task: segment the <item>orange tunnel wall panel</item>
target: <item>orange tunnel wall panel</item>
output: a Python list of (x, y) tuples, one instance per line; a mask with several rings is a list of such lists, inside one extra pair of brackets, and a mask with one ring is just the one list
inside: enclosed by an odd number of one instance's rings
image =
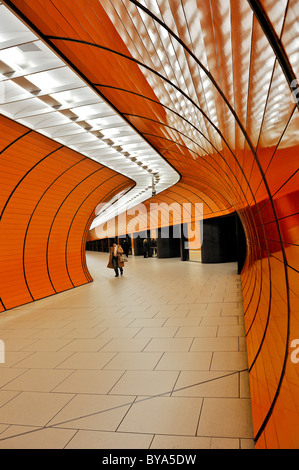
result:
[(106, 201), (113, 197), (119, 190), (128, 189), (132, 186), (132, 182), (126, 178), (79, 154), (58, 144), (43, 136), (27, 129), (2, 116), (0, 116), (0, 141), (2, 148), (0, 159), (0, 174), (3, 187), (0, 210), (1, 217), (0, 230), (0, 311), (21, 305), (91, 281), (84, 258), (84, 233), (96, 206), (101, 200)]

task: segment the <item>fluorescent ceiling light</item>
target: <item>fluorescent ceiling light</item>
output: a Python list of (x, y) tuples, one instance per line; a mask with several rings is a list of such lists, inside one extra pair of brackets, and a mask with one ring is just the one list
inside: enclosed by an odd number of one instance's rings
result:
[[(91, 88), (22, 22), (4, 5), (0, 3), (0, 59), (1, 63), (0, 84), (0, 113), (32, 129), (130, 178), (135, 181), (135, 187), (125, 194), (121, 194), (121, 204), (113, 204), (93, 221), (92, 228), (117, 215), (116, 208), (128, 209), (151, 197), (152, 172), (157, 173), (159, 177), (156, 182), (156, 193), (160, 192), (179, 180), (179, 175), (149, 144)], [(133, 155), (139, 161), (130, 160)]]

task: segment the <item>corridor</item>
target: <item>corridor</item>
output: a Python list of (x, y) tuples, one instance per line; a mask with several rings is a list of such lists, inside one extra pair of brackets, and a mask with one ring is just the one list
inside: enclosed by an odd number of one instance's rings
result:
[(254, 448), (240, 281), (235, 264), (205, 265), (194, 262), (181, 262), (180, 258), (164, 259), (130, 257), (124, 268), (124, 276), (114, 278), (114, 271), (107, 269), (108, 253), (87, 252), (87, 263), (94, 282), (0, 314), (0, 338), (5, 346), (5, 362), (0, 365), (0, 449), (34, 448), (67, 449), (248, 449)]

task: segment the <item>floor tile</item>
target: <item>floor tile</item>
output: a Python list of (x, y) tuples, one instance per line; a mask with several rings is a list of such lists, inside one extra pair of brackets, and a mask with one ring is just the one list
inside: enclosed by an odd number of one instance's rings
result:
[(31, 369), (26, 371), (15, 379), (11, 381), (0, 390), (3, 390), (30, 391), (49, 392), (71, 374), (71, 371), (47, 369)]
[(148, 433), (159, 434), (170, 434), (195, 436), (202, 403), (202, 399), (198, 398), (157, 397), (157, 398), (139, 399), (133, 404), (118, 429), (119, 431)]
[(188, 437), (179, 435), (177, 436), (155, 435), (152, 443), (150, 449), (211, 449), (211, 443), (212, 439), (207, 437), (208, 438), (202, 437)]
[(66, 344), (60, 348), (60, 351), (83, 352), (96, 352), (102, 349), (105, 345), (109, 343), (109, 339), (89, 338), (90, 339), (82, 338), (84, 339), (80, 338), (79, 339), (75, 339), (67, 340)]
[(205, 398), (204, 401), (197, 434), (199, 436), (209, 436), (231, 438), (252, 438), (252, 422), (251, 415), (250, 400), (246, 399), (218, 398)]
[(240, 283), (236, 263), (227, 263), (220, 265), (202, 265), (198, 263), (183, 263), (178, 259), (145, 259), (131, 256), (123, 278), (115, 279), (111, 270), (107, 270), (107, 254), (88, 252), (87, 261), (94, 282), (0, 314), (1, 339), (5, 340), (6, 352), (5, 364), (0, 364), (0, 448), (28, 448), (181, 449), (250, 449), (254, 448), (250, 400), (250, 390), (246, 359), (246, 343)]
[(179, 377), (172, 395), (177, 396), (202, 397), (239, 397), (239, 376), (236, 372), (235, 374), (229, 372), (225, 373), (208, 371), (182, 371), (179, 376)]
[(166, 352), (161, 359), (158, 364), (156, 368), (158, 370), (208, 370), (210, 367), (212, 357), (212, 353), (208, 352)]
[(220, 337), (212, 338), (195, 338), (189, 351), (219, 351), (228, 352), (233, 351), (237, 352), (239, 343), (237, 337), (232, 337), (218, 338)]
[[(62, 449), (66, 447), (69, 442), (76, 433), (74, 430), (58, 429), (49, 428), (41, 429), (28, 428), (13, 426), (9, 429), (9, 433), (0, 434), (0, 449), (52, 449)], [(9, 438), (6, 434), (10, 436)]]
[(63, 393), (81, 393), (94, 394), (92, 393), (103, 394), (108, 393), (112, 387), (119, 379), (122, 375), (124, 371), (102, 370), (76, 370), (67, 378), (59, 385), (52, 391)]
[(153, 436), (144, 434), (105, 432), (80, 430), (71, 440), (66, 447), (66, 449), (148, 449)]
[(136, 334), (135, 338), (169, 338), (167, 337), (173, 338), (176, 333), (178, 329), (177, 327), (168, 327), (164, 326), (162, 327), (144, 327)]
[(73, 354), (68, 358), (60, 363), (57, 367), (59, 369), (86, 369), (84, 370), (93, 369), (101, 369), (105, 367), (112, 360), (116, 353), (106, 352), (79, 352)]
[(180, 327), (176, 333), (176, 337), (207, 337), (211, 338), (212, 337), (216, 337), (217, 331), (217, 327), (215, 326), (200, 326), (196, 327), (192, 326), (186, 327), (188, 326), (183, 326), (185, 327)]
[(105, 369), (114, 370), (152, 370), (155, 368), (161, 357), (161, 353), (157, 352), (147, 352), (119, 352), (105, 367)]
[(111, 390), (109, 394), (130, 395), (157, 395), (169, 393), (172, 391), (178, 376), (178, 372), (158, 371), (126, 371), (125, 373)]
[(115, 431), (121, 422), (130, 407), (135, 400), (136, 396), (122, 396), (101, 394), (97, 395), (91, 394), (87, 396), (79, 393), (48, 423), (51, 426), (66, 428), (111, 431)]
[(1, 368), (1, 365), (0, 368), (0, 388), (4, 386), (10, 382), (15, 378), (23, 374), (24, 373), (24, 369), (12, 368)]
[(1, 388), (0, 393), (0, 407), (1, 407), (17, 396), (20, 393), (15, 391), (10, 391), (2, 390)]
[(0, 408), (0, 423), (5, 424), (19, 424), (34, 426), (45, 426), (54, 415), (70, 401), (73, 396), (72, 394), (55, 394), (51, 393), (29, 392), (26, 391), (19, 394), (14, 398)]
[(158, 339), (156, 338), (150, 340), (143, 351), (148, 351), (167, 352), (171, 351), (180, 352), (178, 351), (186, 352), (190, 349), (192, 342), (192, 338), (167, 338), (169, 339), (162, 338)]
[(72, 355), (70, 352), (44, 351), (41, 352), (34, 352), (29, 355), (24, 359), (17, 362), (16, 365), (17, 368), (50, 368), (50, 369), (58, 366), (62, 362)]
[(102, 338), (108, 338), (110, 339), (115, 338), (131, 338), (136, 337), (137, 334), (140, 330), (140, 328), (126, 328), (116, 327), (114, 328), (108, 328), (97, 337)]
[(35, 342), (31, 342), (31, 344), (22, 348), (23, 351), (40, 351), (38, 352), (47, 351), (57, 351), (64, 348), (65, 346), (71, 342), (71, 340), (69, 339), (49, 339), (45, 339), (35, 340)]
[(212, 359), (211, 370), (243, 370), (248, 368), (248, 363), (247, 356), (245, 352), (239, 352), (224, 351), (220, 352), (215, 352)]
[(117, 338), (119, 339), (114, 339), (108, 340), (108, 342), (102, 347), (101, 351), (124, 352), (141, 352), (146, 347), (150, 340), (150, 338), (144, 338), (136, 339), (138, 338), (128, 339), (123, 339)]

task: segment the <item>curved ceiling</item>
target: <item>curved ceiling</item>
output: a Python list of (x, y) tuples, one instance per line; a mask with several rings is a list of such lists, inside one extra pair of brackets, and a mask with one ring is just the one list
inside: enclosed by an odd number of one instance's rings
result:
[[(143, 137), (138, 134), (131, 124), (127, 121), (59, 57), (24, 24), (2, 4), (0, 4), (0, 35), (1, 39), (0, 52), (0, 111), (6, 116), (116, 171), (135, 181), (135, 185), (127, 194), (119, 194), (109, 203), (98, 207), (99, 214), (93, 221), (93, 227), (115, 215), (115, 207), (119, 211), (137, 204), (151, 196), (153, 188), (159, 193), (179, 180), (179, 175), (157, 152)], [(112, 204), (115, 200), (119, 201), (119, 205)]]
[[(110, 0), (70, 1), (15, 0), (3, 2), (13, 8), (60, 57), (74, 69), (99, 96), (104, 98), (181, 176), (179, 187), (193, 188), (204, 205), (204, 216), (222, 213), (256, 203), (269, 196), (269, 186), (276, 185), (277, 173), (285, 182), (290, 176), (290, 167), (295, 168), (296, 160), (287, 150), (299, 144), (299, 116), (283, 71), (267, 37), (247, 0), (204, 1), (186, 0), (156, 1)], [(262, 4), (272, 22), (276, 36), (281, 38), (294, 73), (298, 72), (298, 40), (296, 34), (296, 19), (293, 2), (264, 0)], [(289, 160), (288, 168), (281, 164), (287, 153)], [(288, 184), (295, 186), (295, 179)]]

